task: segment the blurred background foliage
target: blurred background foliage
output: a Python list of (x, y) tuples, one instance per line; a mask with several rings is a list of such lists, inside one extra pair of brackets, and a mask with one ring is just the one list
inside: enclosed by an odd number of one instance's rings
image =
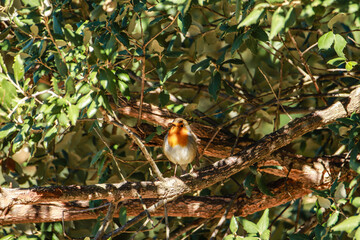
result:
[[(89, 0), (1, 0), (0, 13), (0, 150), (1, 165), (0, 184), (4, 187), (25, 187), (55, 185), (114, 183), (122, 181), (120, 173), (129, 181), (154, 180), (140, 151), (136, 149), (122, 131), (105, 123), (99, 107), (112, 114), (111, 104), (131, 100), (144, 101), (178, 114), (192, 121), (214, 126), (221, 126), (235, 136), (254, 141), (279, 128), (292, 119), (325, 107), (348, 95), (359, 83), (360, 6), (356, 0), (287, 0), (167, 0), (107, 0), (103, 1)], [(332, 188), (291, 203), (267, 231), (270, 221), (280, 214), (284, 206), (250, 216), (246, 219), (237, 217), (227, 221), (219, 233), (219, 238), (233, 239), (247, 236), (251, 239), (337, 239), (360, 238), (357, 192), (357, 178), (350, 183), (340, 183), (335, 181)], [(357, 170), (356, 156), (360, 148), (358, 138), (359, 117), (355, 115), (326, 128), (316, 130), (294, 141), (289, 148), (292, 152), (309, 157), (351, 153), (352, 169)], [(5, 237), (9, 234), (24, 239), (62, 239), (62, 225), (58, 223), (5, 225), (0, 234)], [(65, 230), (70, 237), (94, 236), (100, 221), (88, 220), (66, 223)], [(196, 194), (226, 196), (236, 193), (241, 187), (230, 179)], [(148, 147), (164, 176), (173, 175), (172, 165), (164, 158), (160, 147)], [(217, 219), (211, 219), (191, 235), (190, 239), (208, 239), (217, 223)], [(164, 224), (160, 223), (157, 228), (136, 234), (135, 239), (164, 239)], [(237, 182), (255, 186), (255, 178), (246, 176), (257, 175), (256, 168), (234, 175)], [(170, 228), (174, 230), (194, 221), (192, 218), (170, 218)], [(310, 220), (314, 219), (315, 225), (303, 234), (296, 233), (297, 228)], [(135, 126), (138, 120), (122, 114), (120, 119), (129, 126)], [(164, 133), (165, 129), (157, 125), (157, 131), (147, 139)], [(263, 193), (268, 193), (265, 186), (261, 186)], [(266, 175), (264, 180), (269, 182), (272, 178)], [(202, 160), (202, 165), (210, 164)]]

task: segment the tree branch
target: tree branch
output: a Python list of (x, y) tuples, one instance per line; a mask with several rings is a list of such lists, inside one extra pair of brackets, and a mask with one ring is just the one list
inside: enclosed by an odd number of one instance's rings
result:
[[(338, 101), (326, 109), (317, 111), (300, 118), (294, 120), (282, 128), (266, 136), (237, 154), (237, 155), (223, 159), (211, 165), (194, 172), (184, 175), (178, 178), (166, 178), (166, 181), (144, 182), (127, 182), (116, 184), (100, 184), (88, 186), (62, 186), (38, 187), (25, 189), (17, 188), (12, 189), (4, 188), (0, 189), (0, 209), (4, 210), (8, 209), (17, 204), (25, 204), (46, 203), (55, 201), (68, 202), (66, 201), (105, 199), (109, 201), (117, 200), (122, 201), (129, 199), (136, 199), (139, 193), (143, 199), (152, 198), (159, 199), (172, 198), (187, 193), (206, 188), (218, 182), (225, 180), (232, 175), (271, 155), (275, 151), (287, 145), (293, 140), (301, 136), (306, 133), (333, 122), (340, 118), (349, 116), (354, 112), (359, 113), (360, 107), (360, 87), (351, 92), (350, 96), (342, 102)], [(300, 188), (297, 188), (292, 198), (296, 198), (304, 195), (298, 194)], [(249, 210), (242, 207), (240, 215)], [(283, 196), (283, 201), (288, 200), (287, 193)], [(281, 197), (275, 201), (279, 205)], [(306, 193), (311, 192), (307, 188)], [(296, 183), (290, 185), (296, 185)]]

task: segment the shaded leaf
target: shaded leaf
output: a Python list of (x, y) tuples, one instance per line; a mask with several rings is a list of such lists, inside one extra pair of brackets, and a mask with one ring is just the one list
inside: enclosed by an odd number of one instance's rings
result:
[(191, 25), (192, 21), (192, 19), (191, 15), (187, 13), (183, 18), (181, 15), (179, 16), (177, 22), (179, 27), (181, 31), (184, 35), (186, 34), (188, 30)]
[(210, 59), (208, 58), (205, 59), (198, 63), (193, 65), (191, 68), (192, 73), (193, 72), (197, 72), (195, 71), (206, 69), (208, 66), (209, 68), (210, 63)]
[(269, 38), (272, 39), (283, 30), (284, 30), (285, 26), (285, 13), (282, 7), (278, 7), (278, 8), (274, 13), (272, 17), (271, 28)]
[(126, 224), (127, 220), (127, 209), (125, 207), (121, 207), (119, 211), (119, 219), (121, 226), (124, 226)]
[(217, 100), (217, 96), (221, 86), (221, 77), (220, 73), (216, 71), (215, 74), (212, 75), (211, 81), (209, 85), (209, 92), (211, 96), (214, 100)]

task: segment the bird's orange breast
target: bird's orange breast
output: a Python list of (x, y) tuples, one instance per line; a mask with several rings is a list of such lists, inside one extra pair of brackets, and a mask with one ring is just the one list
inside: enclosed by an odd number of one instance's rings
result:
[(183, 128), (175, 126), (169, 130), (168, 137), (168, 142), (171, 147), (173, 147), (177, 145), (184, 147), (187, 145), (188, 141), (188, 131), (186, 128), (182, 127)]

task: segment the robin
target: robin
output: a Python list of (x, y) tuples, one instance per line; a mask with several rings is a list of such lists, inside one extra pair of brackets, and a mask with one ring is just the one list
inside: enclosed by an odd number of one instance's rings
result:
[(163, 149), (164, 153), (169, 160), (176, 165), (174, 175), (176, 174), (177, 165), (179, 164), (184, 174), (187, 168), (187, 165), (193, 161), (193, 160), (198, 158), (198, 154), (197, 143), (199, 140), (196, 136), (192, 131), (188, 123), (185, 119), (180, 118), (176, 118), (172, 123), (170, 129), (166, 135), (164, 141), (163, 145)]

